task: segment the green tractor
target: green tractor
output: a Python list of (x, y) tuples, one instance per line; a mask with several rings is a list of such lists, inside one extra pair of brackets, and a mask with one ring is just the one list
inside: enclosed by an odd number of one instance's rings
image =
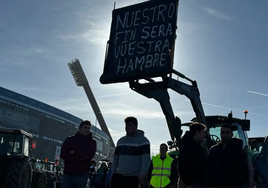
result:
[(256, 150), (257, 152), (261, 152), (261, 148), (262, 149), (265, 138), (266, 137), (250, 137), (249, 140), (250, 149), (252, 150)]
[(22, 130), (16, 129), (12, 129), (0, 128), (0, 188), (46, 188), (47, 183), (46, 174), (42, 171), (37, 170), (33, 169), (35, 161), (32, 155), (32, 135)]
[[(231, 113), (227, 116), (216, 115), (212, 116), (206, 116), (206, 120), (207, 124), (206, 123), (207, 129), (207, 133), (208, 131), (212, 144), (213, 145), (218, 143), (221, 141), (220, 134), (220, 130), (222, 125), (225, 124), (230, 124), (233, 128), (233, 137), (239, 138), (243, 140), (243, 147), (245, 151), (252, 158), (250, 159), (255, 159), (252, 161), (254, 165), (255, 164), (255, 160), (258, 155), (259, 155), (259, 151), (255, 149), (251, 149), (251, 143), (249, 140), (247, 132), (248, 131), (250, 130), (250, 121), (246, 119), (233, 118)], [(189, 130), (189, 126), (194, 122), (196, 121), (196, 117), (189, 122), (190, 123), (185, 123), (181, 125), (183, 130)], [(178, 150), (174, 149), (170, 150), (169, 154), (174, 157), (178, 154)], [(170, 148), (172, 148), (172, 142), (169, 142)], [(258, 144), (258, 148), (260, 147)], [(260, 141), (259, 144), (261, 143)]]
[[(171, 139), (168, 143), (171, 150), (169, 154), (175, 156), (178, 152), (178, 148), (182, 145), (182, 140), (183, 131), (193, 122), (199, 122), (204, 124), (207, 126), (206, 137), (204, 147), (207, 153), (210, 147), (214, 144), (220, 142), (220, 129), (223, 124), (228, 123), (234, 127), (234, 136), (242, 139), (244, 143), (244, 147), (246, 151), (252, 159), (256, 157), (259, 153), (255, 150), (251, 150), (249, 145), (249, 141), (247, 133), (250, 129), (250, 120), (246, 119), (247, 111), (244, 111), (245, 115), (245, 119), (234, 118), (231, 113), (227, 116), (216, 115), (214, 116), (206, 116), (204, 112), (202, 103), (200, 98), (200, 94), (197, 83), (196, 81), (192, 80), (176, 70), (172, 70), (172, 72), (170, 75), (162, 76), (162, 80), (158, 80), (151, 78), (146, 78), (144, 82), (140, 79), (129, 81), (129, 85), (132, 90), (150, 99), (155, 99), (160, 105), (163, 112), (165, 116)], [(179, 117), (175, 116), (170, 99), (169, 91), (170, 89), (181, 95), (183, 95), (187, 97), (191, 103), (193, 110), (195, 113), (195, 118), (189, 123), (182, 123)], [(180, 79), (184, 79), (188, 82), (191, 84), (180, 81)], [(177, 103), (178, 106), (181, 103)], [(255, 161), (252, 162), (255, 164)]]
[[(169, 154), (174, 157), (178, 156), (179, 149), (182, 144), (183, 132), (194, 122), (199, 122), (205, 124), (207, 127), (205, 140), (203, 144), (206, 153), (209, 153), (209, 148), (220, 141), (220, 129), (223, 124), (229, 124), (233, 126), (234, 136), (243, 140), (243, 145), (245, 152), (249, 155), (252, 160), (253, 166), (258, 166), (258, 160), (259, 152), (251, 147), (247, 133), (250, 129), (250, 120), (246, 119), (247, 111), (244, 111), (245, 115), (245, 119), (234, 118), (231, 113), (227, 116), (216, 115), (214, 116), (206, 116), (202, 104), (198, 87), (197, 82), (187, 77), (183, 74), (173, 69), (169, 74), (162, 73), (164, 74), (160, 77), (155, 78), (150, 76), (142, 78), (129, 79), (129, 87), (134, 91), (150, 99), (153, 99), (159, 103), (166, 120), (171, 139), (168, 143), (170, 149)], [(178, 94), (185, 96), (189, 100), (195, 114), (195, 118), (189, 123), (182, 123), (180, 117), (176, 116), (173, 110), (169, 94), (169, 90), (173, 90)], [(180, 101), (175, 103), (177, 106), (181, 105)], [(186, 81), (181, 81), (183, 79)]]
[[(206, 116), (207, 128), (207, 132), (209, 133), (211, 141), (212, 141), (212, 145), (219, 143), (221, 141), (220, 132), (221, 126), (224, 124), (230, 124), (233, 128), (233, 137), (239, 138), (243, 140), (243, 148), (245, 152), (251, 158), (254, 169), (258, 164), (258, 157), (261, 150), (262, 145), (264, 141), (264, 137), (255, 137), (249, 138), (247, 133), (250, 129), (250, 121), (245, 119), (241, 119), (232, 117), (231, 113), (227, 116), (222, 116), (218, 115), (212, 116)], [(171, 157), (176, 158), (178, 157), (179, 149), (177, 148), (172, 147), (173, 143), (173, 142), (169, 141), (168, 144), (169, 144), (171, 149), (168, 152)], [(196, 117), (190, 121), (192, 122), (182, 124), (182, 128), (184, 131), (188, 131), (191, 124), (196, 121)], [(262, 182), (260, 178), (259, 177), (257, 184), (261, 186)], [(208, 147), (203, 147), (206, 148)]]

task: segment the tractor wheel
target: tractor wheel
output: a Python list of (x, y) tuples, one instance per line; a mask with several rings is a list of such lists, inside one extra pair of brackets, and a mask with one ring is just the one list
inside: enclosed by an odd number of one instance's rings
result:
[(54, 188), (55, 176), (54, 174), (50, 172), (46, 172), (47, 176), (47, 188)]
[(47, 178), (45, 172), (35, 171), (33, 174), (32, 183), (31, 188), (46, 188), (47, 186)]
[(0, 188), (4, 187), (5, 178), (7, 169), (6, 167), (6, 163), (4, 162), (0, 159)]
[(29, 161), (28, 161), (24, 159), (17, 159), (13, 161), (12, 161), (9, 168), (8, 169), (7, 176), (6, 174), (5, 188), (30, 188), (32, 179), (32, 169), (30, 164)]

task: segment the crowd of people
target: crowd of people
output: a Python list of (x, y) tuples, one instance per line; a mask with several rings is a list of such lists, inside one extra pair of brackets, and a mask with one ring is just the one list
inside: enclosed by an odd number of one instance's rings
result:
[(93, 160), (90, 162), (94, 164), (91, 167), (90, 174), (89, 178), (88, 185), (90, 188), (109, 188), (111, 176), (111, 162), (104, 161), (100, 161), (100, 163), (96, 171), (95, 168), (96, 162), (97, 161)]
[(259, 176), (262, 181), (262, 187), (268, 187), (268, 161), (266, 160), (268, 156), (268, 144), (266, 139), (257, 161), (256, 166), (253, 167), (251, 159), (243, 149), (243, 140), (238, 138), (233, 138), (233, 127), (227, 124), (222, 125), (220, 135), (221, 141), (210, 148), (207, 154), (204, 149), (204, 140), (207, 127), (203, 124), (196, 122), (191, 125), (182, 138), (178, 156), (173, 158), (167, 153), (168, 149), (167, 144), (163, 143), (160, 146), (158, 155), (150, 157), (150, 142), (145, 136), (143, 131), (138, 128), (138, 122), (137, 118), (131, 116), (124, 119), (125, 125), (126, 135), (119, 139), (115, 149), (113, 162), (101, 161), (98, 168), (96, 170), (96, 161), (92, 160), (96, 151), (96, 142), (92, 137), (90, 130), (91, 125), (90, 121), (83, 121), (79, 126), (79, 132), (74, 135), (67, 138), (64, 143), (61, 150), (61, 157), (64, 161), (65, 167), (62, 182), (62, 188), (85, 188), (88, 182), (91, 188), (170, 188), (229, 187), (238, 187), (243, 188), (255, 186)]
[(201, 144), (205, 137), (206, 126), (199, 123), (195, 123), (190, 126), (189, 135), (187, 139), (185, 138), (183, 146), (180, 149), (179, 156), (178, 169), (180, 177), (179, 182), (179, 187), (189, 187), (187, 186), (196, 187), (253, 187), (253, 169), (251, 160), (248, 160), (247, 154), (243, 150), (243, 141), (237, 138), (233, 138), (233, 131), (231, 125), (223, 125), (221, 128), (221, 142), (211, 147), (207, 156)]

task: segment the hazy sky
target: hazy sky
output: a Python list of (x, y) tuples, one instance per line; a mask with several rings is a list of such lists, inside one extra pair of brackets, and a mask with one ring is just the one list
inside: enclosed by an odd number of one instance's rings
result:
[[(83, 119), (89, 119), (95, 124), (96, 119), (82, 87), (77, 87), (68, 68), (67, 63), (75, 58), (79, 59), (115, 142), (125, 134), (123, 119), (127, 116), (136, 116), (139, 121), (139, 128), (144, 130), (152, 145), (152, 151), (158, 151), (159, 144), (170, 140), (165, 118), (158, 103), (152, 99), (148, 99), (131, 90), (127, 83), (107, 84), (100, 84), (99, 79), (103, 71), (106, 43), (110, 36), (111, 14), (114, 5), (112, 0), (48, 0), (44, 1), (28, 0), (0, 0), (0, 76), (1, 86), (43, 102), (63, 110)], [(232, 110), (235, 117), (244, 118), (243, 110), (249, 110), (248, 117), (251, 121), (251, 127), (250, 136), (263, 136), (268, 133), (268, 88), (266, 87), (268, 66), (267, 62), (268, 56), (268, 14), (267, 10), (268, 1), (259, 0), (255, 1), (245, 0), (241, 1), (227, 0), (222, 1), (208, 0), (181, 0), (179, 4), (178, 21), (174, 69), (197, 81), (206, 115), (226, 115)], [(175, 115), (181, 118), (182, 122), (186, 122), (193, 118), (194, 114), (190, 103), (187, 98), (170, 90), (171, 99)], [(117, 8), (144, 1), (131, 0), (118, 0), (115, 7)]]

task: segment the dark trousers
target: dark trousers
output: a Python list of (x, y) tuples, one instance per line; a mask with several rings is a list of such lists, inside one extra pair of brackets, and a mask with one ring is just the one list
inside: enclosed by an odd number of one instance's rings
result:
[(113, 174), (113, 175), (111, 179), (111, 188), (138, 188), (138, 177), (136, 176), (123, 176), (119, 174)]
[(61, 188), (85, 188), (87, 183), (88, 178), (88, 174), (85, 174), (81, 176), (71, 176), (64, 174), (63, 177), (61, 184)]

